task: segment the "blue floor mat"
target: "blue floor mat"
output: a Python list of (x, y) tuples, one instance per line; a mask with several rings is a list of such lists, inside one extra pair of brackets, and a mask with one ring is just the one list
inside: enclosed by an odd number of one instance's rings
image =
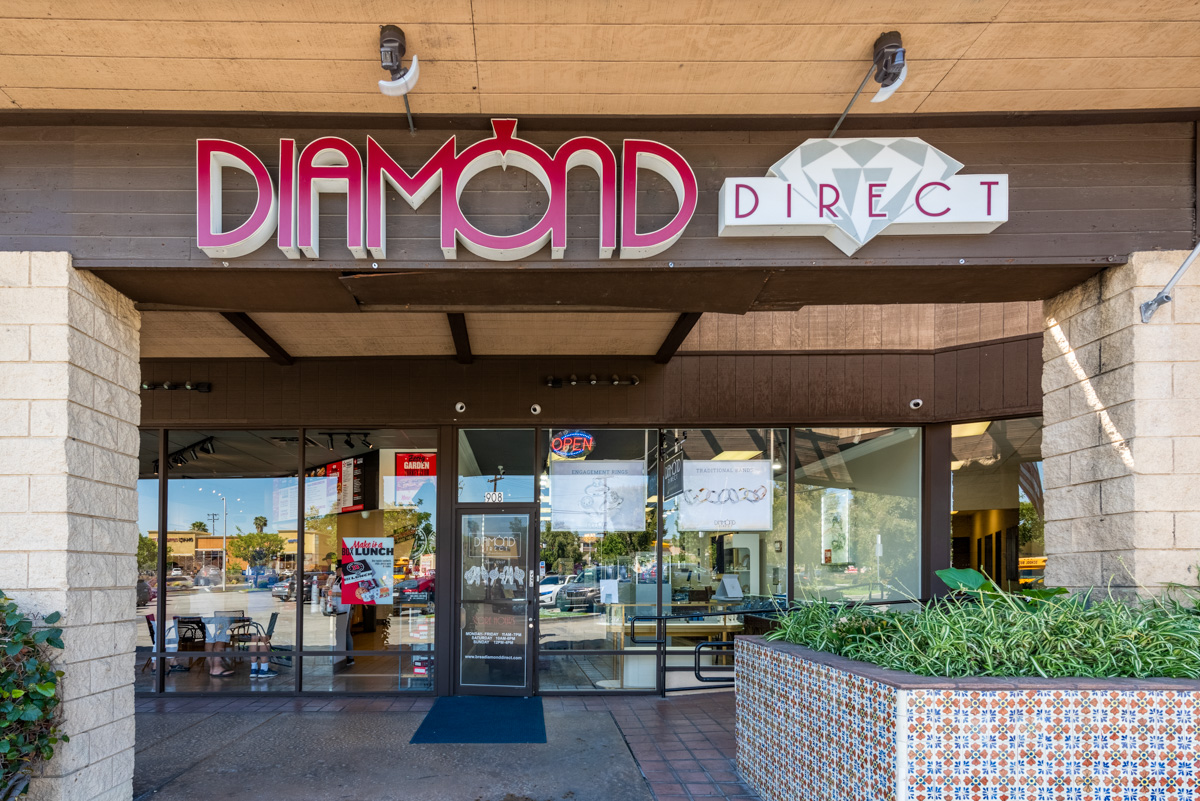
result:
[(542, 701), (540, 697), (528, 698), (504, 697), (439, 697), (409, 742), (414, 744), (487, 743), (547, 743)]

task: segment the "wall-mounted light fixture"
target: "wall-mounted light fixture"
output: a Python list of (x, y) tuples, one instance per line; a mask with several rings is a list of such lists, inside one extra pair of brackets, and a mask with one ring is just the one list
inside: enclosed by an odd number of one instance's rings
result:
[(855, 93), (829, 135), (829, 139), (834, 137), (873, 73), (875, 81), (882, 86), (870, 102), (877, 103), (885, 101), (900, 88), (907, 75), (907, 67), (906, 50), (903, 45), (901, 34), (897, 31), (891, 31), (880, 34), (873, 46), (873, 57), (872, 62)]
[(416, 54), (412, 57), (410, 66), (406, 69), (401, 63), (406, 51), (406, 38), (402, 29), (395, 25), (381, 25), (379, 43), (381, 68), (388, 71), (392, 80), (379, 80), (378, 84), (381, 92), (388, 96), (401, 96), (404, 100), (410, 133), (416, 134), (407, 95), (415, 86), (419, 77), (419, 63)]

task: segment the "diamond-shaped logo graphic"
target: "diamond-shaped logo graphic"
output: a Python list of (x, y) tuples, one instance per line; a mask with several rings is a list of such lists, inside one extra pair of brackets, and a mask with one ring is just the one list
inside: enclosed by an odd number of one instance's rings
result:
[(957, 175), (964, 165), (918, 138), (809, 139), (773, 165), (765, 178), (727, 178), (721, 190), (719, 236), (800, 236), (823, 235), (849, 256), (878, 235), (969, 234), (990, 232), (1007, 220), (1007, 175)]

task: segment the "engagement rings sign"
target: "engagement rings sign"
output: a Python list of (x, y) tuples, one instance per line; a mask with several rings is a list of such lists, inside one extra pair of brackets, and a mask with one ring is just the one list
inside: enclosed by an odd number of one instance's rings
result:
[(988, 234), (1008, 219), (1008, 175), (956, 175), (964, 165), (917, 138), (846, 138), (808, 140), (771, 167), (767, 177), (727, 178), (720, 190), (718, 236), (823, 236), (849, 256), (878, 235)]

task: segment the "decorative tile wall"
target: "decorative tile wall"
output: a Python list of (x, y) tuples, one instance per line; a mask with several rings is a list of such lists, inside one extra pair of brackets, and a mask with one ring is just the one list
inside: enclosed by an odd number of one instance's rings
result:
[(771, 647), (738, 637), (735, 675), (737, 702), (737, 761), (744, 780), (767, 801), (887, 801), (895, 800), (895, 728), (896, 690), (888, 685), (801, 659)]
[[(930, 680), (890, 672), (833, 657), (769, 643), (757, 638), (737, 638), (737, 763), (745, 781), (767, 801), (1193, 801), (1200, 798), (1200, 682), (1145, 682), (1149, 690), (1122, 679), (1116, 689), (1079, 689), (1073, 680), (1042, 682), (1038, 689), (1013, 688), (1024, 680), (947, 680), (955, 689), (932, 688)], [(974, 681), (997, 689), (961, 687)]]
[(960, 690), (906, 690), (907, 726), (901, 741), (907, 752), (907, 770), (899, 777), (912, 801), (943, 799), (975, 801), (1193, 801), (1200, 796), (1200, 692), (1061, 690), (964, 691)]

